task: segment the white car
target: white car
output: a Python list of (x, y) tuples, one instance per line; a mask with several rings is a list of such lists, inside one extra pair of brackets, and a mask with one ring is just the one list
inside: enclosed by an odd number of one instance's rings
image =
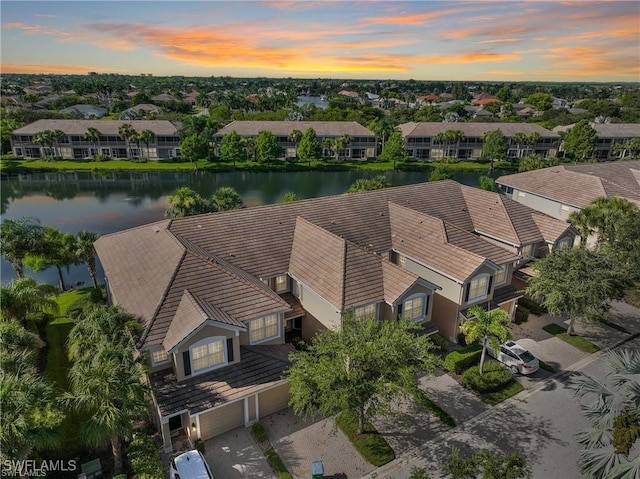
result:
[(509, 341), (499, 346), (498, 351), (494, 351), (490, 343), (487, 344), (487, 353), (492, 357), (508, 366), (514, 374), (519, 373), (525, 375), (535, 373), (539, 368), (539, 360), (532, 355), (529, 351), (512, 341)]
[(202, 454), (196, 450), (192, 450), (176, 456), (171, 462), (170, 467), (170, 479), (213, 479), (213, 476)]

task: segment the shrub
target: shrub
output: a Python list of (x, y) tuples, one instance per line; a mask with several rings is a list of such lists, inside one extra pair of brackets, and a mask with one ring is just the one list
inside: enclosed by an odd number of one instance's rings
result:
[(510, 371), (497, 362), (491, 361), (485, 363), (483, 370), (483, 374), (480, 375), (479, 366), (475, 366), (471, 367), (465, 371), (460, 380), (463, 385), (468, 388), (479, 393), (483, 393), (495, 391), (502, 388), (512, 381), (512, 375)]
[(466, 369), (470, 366), (478, 362), (480, 358), (482, 347), (478, 344), (474, 344), (463, 349), (449, 353), (445, 358), (444, 363), (445, 368), (449, 371), (457, 374), (461, 374)]
[(102, 162), (111, 160), (111, 157), (105, 154), (98, 154), (93, 157), (93, 161), (96, 162)]
[(118, 474), (120, 475), (113, 476), (113, 478), (111, 479), (127, 479), (127, 478), (126, 474)]
[(446, 353), (448, 349), (449, 345), (449, 341), (439, 334), (433, 334), (429, 336), (429, 338), (434, 345), (435, 346), (435, 350), (440, 352), (442, 353)]
[(159, 449), (156, 446), (152, 437), (148, 435), (140, 434), (131, 441), (127, 450), (127, 457), (131, 466), (132, 472), (136, 475), (138, 479), (155, 479), (164, 477), (164, 469)]
[(91, 291), (90, 296), (91, 299), (95, 304), (104, 302), (104, 297), (101, 289), (99, 288), (93, 288)]
[(77, 300), (70, 305), (67, 310), (66, 316), (72, 320), (77, 320), (81, 315), (87, 311), (96, 304), (91, 297), (86, 296)]
[(519, 304), (517, 310), (516, 308), (515, 318), (515, 322), (516, 324), (520, 324), (527, 321), (530, 313), (529, 309)]
[(266, 442), (268, 439), (268, 435), (265, 427), (263, 423), (259, 422), (255, 422), (251, 427), (252, 431), (256, 438), (259, 442)]
[(206, 452), (205, 442), (202, 438), (197, 438), (194, 443), (194, 448), (203, 454)]
[(538, 316), (546, 313), (546, 309), (541, 305), (537, 302), (532, 299), (525, 297), (523, 297), (518, 300), (518, 308), (523, 307), (527, 309), (531, 313)]

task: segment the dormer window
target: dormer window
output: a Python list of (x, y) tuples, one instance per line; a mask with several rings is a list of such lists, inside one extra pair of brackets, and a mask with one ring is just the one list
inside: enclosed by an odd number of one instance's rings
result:
[(534, 249), (534, 245), (532, 244), (528, 244), (530, 245), (526, 245), (521, 248), (521, 255), (525, 261), (526, 260), (529, 259), (533, 257)]
[(496, 285), (500, 285), (506, 282), (508, 265), (506, 264), (499, 267), (501, 268), (495, 273), (494, 280)]
[(558, 249), (570, 249), (573, 244), (573, 238), (569, 237), (564, 237), (558, 241), (557, 246)]
[(398, 253), (397, 257), (398, 265), (403, 268), (406, 268), (406, 256), (402, 254)]
[(288, 276), (288, 275), (284, 275), (276, 276), (274, 284), (276, 293), (283, 293), (289, 291)]
[(189, 354), (191, 362), (191, 370), (192, 374), (198, 374), (227, 364), (226, 337), (212, 337), (206, 338), (196, 343), (189, 348)]
[(163, 349), (159, 349), (151, 351), (151, 357), (152, 365), (156, 365), (168, 361), (168, 357), (167, 352)]
[(466, 302), (475, 302), (487, 298), (489, 291), (491, 283), (491, 277), (488, 273), (483, 273), (475, 277), (467, 286)]
[(426, 316), (428, 305), (428, 296), (424, 294), (417, 294), (411, 296), (404, 301), (402, 305), (402, 318), (408, 321), (419, 322), (423, 321)]
[(354, 318), (358, 320), (371, 319), (377, 319), (377, 306), (376, 302), (371, 304), (365, 305), (355, 308), (354, 308), (353, 312)]
[(278, 315), (274, 314), (272, 315), (266, 316), (249, 322), (249, 328), (250, 344), (257, 344), (280, 337), (280, 324)]

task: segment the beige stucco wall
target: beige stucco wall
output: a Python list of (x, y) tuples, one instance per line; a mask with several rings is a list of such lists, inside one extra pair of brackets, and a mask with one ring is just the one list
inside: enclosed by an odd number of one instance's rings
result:
[(550, 199), (528, 192), (524, 192), (524, 197), (519, 196), (520, 189), (514, 188), (511, 195), (512, 199), (524, 205), (558, 219), (566, 221), (570, 213), (574, 211), (579, 211), (579, 209), (568, 205), (568, 212), (561, 211), (561, 202)]
[(436, 293), (433, 298), (432, 314), (431, 319), (432, 323), (436, 326), (442, 335), (449, 340), (453, 342), (457, 341), (458, 329), (458, 315), (459, 307), (457, 303), (443, 296)]
[(306, 313), (302, 321), (302, 336), (304, 340), (309, 341), (319, 332), (327, 328), (322, 323), (312, 315), (308, 313)]
[(438, 290), (436, 294), (443, 296), (453, 301), (458, 301), (460, 294), (460, 284), (453, 280), (446, 277), (441, 274), (430, 269), (416, 262), (409, 258), (407, 258), (405, 268), (410, 271), (416, 274), (422, 278), (441, 287), (443, 289)]
[(302, 294), (299, 300), (304, 309), (310, 314), (326, 328), (337, 330), (341, 327), (342, 322), (340, 312), (336, 310), (336, 308), (323, 299), (317, 293), (307, 286), (301, 283)]

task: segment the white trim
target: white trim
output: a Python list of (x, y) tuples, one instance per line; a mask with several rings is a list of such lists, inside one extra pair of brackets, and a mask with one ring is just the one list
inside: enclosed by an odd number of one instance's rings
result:
[[(494, 286), (502, 285), (506, 283), (508, 275), (508, 270), (510, 263), (505, 263), (498, 268), (500, 268), (496, 273), (494, 276)], [(504, 278), (502, 281), (498, 281), (497, 277), (500, 272), (501, 272), (502, 268), (504, 268)]]
[(255, 420), (258, 421), (259, 421), (260, 417), (259, 412), (259, 393), (255, 393), (254, 395), (255, 413)]
[(248, 400), (248, 396), (243, 397), (244, 421), (245, 426), (247, 426), (249, 423), (249, 419)]
[[(474, 302), (488, 298), (489, 292), (490, 281), (491, 275), (488, 273), (480, 273), (472, 278), (469, 282), (469, 295), (466, 299), (466, 304)], [(471, 297), (473, 286), (473, 282), (482, 280), (482, 279), (486, 278), (486, 286), (484, 294), (479, 295), (475, 297)]]
[[(376, 302), (372, 303), (368, 303), (355, 307), (349, 308), (349, 310), (347, 310), (347, 313), (351, 312), (353, 315), (354, 319), (371, 319), (378, 320), (379, 312), (379, 302)], [(356, 314), (356, 310), (361, 309), (365, 309), (369, 307), (374, 305), (374, 317), (372, 318), (365, 316), (358, 318)]]
[[(285, 293), (290, 291), (289, 277), (287, 273), (283, 273), (285, 274), (275, 276), (273, 279), (273, 290), (278, 294), (280, 294)], [(283, 276), (285, 279), (285, 288), (281, 290), (278, 290), (278, 278), (282, 278)]]
[[(249, 340), (250, 345), (255, 345), (263, 343), (271, 340), (276, 339), (282, 336), (282, 330), (281, 318), (279, 313), (273, 313), (248, 321), (247, 320), (248, 325), (247, 330), (248, 330)], [(265, 337), (257, 341), (252, 341), (251, 328), (251, 324), (257, 321), (263, 320), (271, 316), (275, 316), (277, 324), (277, 334), (269, 337)]]
[(237, 337), (239, 335), (239, 331), (247, 331), (247, 328), (241, 328), (237, 326), (227, 324), (219, 322), (209, 319), (207, 319), (186, 336), (172, 348), (166, 353), (170, 354), (174, 353), (176, 349), (180, 348), (183, 344), (204, 328), (206, 326), (210, 326), (222, 329), (227, 330), (235, 331)]
[[(405, 320), (417, 323), (421, 323), (426, 319), (427, 315), (428, 298), (431, 296), (424, 293), (415, 293), (410, 296), (404, 299), (402, 303), (403, 308), (402, 313), (402, 319)], [(405, 305), (407, 301), (412, 301), (421, 297), (423, 301), (421, 316), (417, 318), (405, 318), (406, 307)]]
[[(189, 357), (191, 369), (191, 377), (228, 365), (228, 360), (226, 348), (226, 342), (228, 338), (225, 336), (214, 336), (205, 338), (189, 346)], [(214, 343), (218, 343), (222, 343), (223, 362), (222, 362), (196, 371), (194, 366), (193, 349)]]
[(197, 437), (199, 439), (201, 438), (201, 434), (200, 421), (199, 416), (195, 416), (195, 420)]
[(297, 281), (302, 285), (307, 288), (316, 296), (321, 300), (323, 301), (338, 313), (340, 313), (344, 312), (338, 309), (337, 309), (335, 305), (318, 293), (312, 288), (310, 287), (305, 283), (299, 280), (294, 276), (290, 274), (289, 275), (289, 276)]
[[(166, 364), (170, 362), (171, 361), (171, 357), (167, 351), (165, 351), (163, 347), (154, 347), (154, 349), (149, 349), (149, 353), (151, 362), (151, 364), (153, 367)], [(166, 359), (165, 359), (161, 361), (155, 361), (154, 358), (154, 353), (157, 352), (161, 352), (161, 351), (165, 353)]]

